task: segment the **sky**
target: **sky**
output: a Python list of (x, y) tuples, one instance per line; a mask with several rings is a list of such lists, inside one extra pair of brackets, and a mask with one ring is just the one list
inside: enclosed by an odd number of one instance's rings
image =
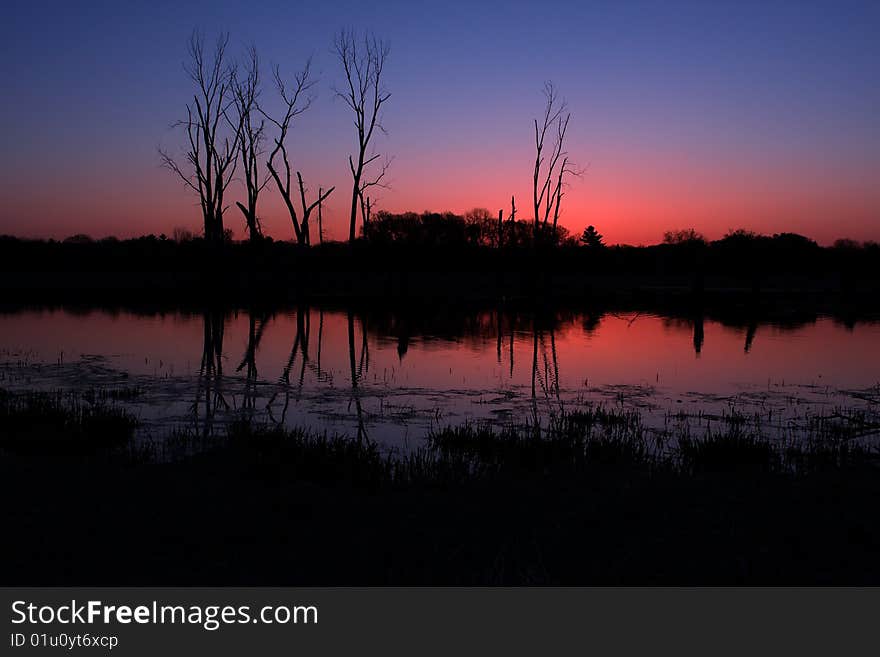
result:
[[(551, 79), (570, 105), (571, 121), (565, 150), (586, 172), (566, 191), (561, 222), (574, 233), (593, 223), (610, 243), (648, 244), (660, 241), (665, 230), (693, 227), (713, 239), (737, 227), (768, 233), (797, 231), (827, 244), (840, 237), (880, 241), (880, 2), (443, 2), (164, 2), (4, 2), (4, 36), (0, 48), (2, 155), (0, 162), (0, 234), (58, 238), (77, 233), (122, 236), (201, 229), (197, 198), (159, 164), (158, 146), (182, 154), (182, 135), (171, 128), (193, 93), (183, 69), (189, 35), (195, 27), (209, 37), (228, 30), (232, 55), (255, 43), (266, 68), (276, 64), (290, 77), (311, 57), (317, 99), (292, 130), (292, 160), (311, 188), (337, 186), (324, 214), (329, 238), (346, 237), (351, 180), (346, 159), (357, 143), (351, 116), (331, 87), (344, 79), (330, 47), (340, 27), (371, 30), (391, 45), (384, 86), (392, 94), (382, 117), (387, 133), (376, 137), (375, 151), (394, 157), (389, 173), (390, 188), (378, 191), (377, 209), (462, 212), (475, 207), (507, 210), (514, 194), (520, 218), (529, 218), (534, 150), (532, 121), (543, 111), (542, 84)], [(267, 233), (278, 239), (293, 239), (293, 229), (276, 192), (267, 186), (258, 211)], [(244, 219), (234, 206), (226, 214), (226, 224), (243, 237)], [(235, 181), (227, 194), (233, 201), (243, 198), (243, 187)], [(277, 107), (272, 87), (263, 94), (267, 108)]]

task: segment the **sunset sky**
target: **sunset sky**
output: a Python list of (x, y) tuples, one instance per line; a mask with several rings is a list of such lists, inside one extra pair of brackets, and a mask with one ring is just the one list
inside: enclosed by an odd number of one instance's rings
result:
[[(294, 163), (311, 187), (337, 185), (326, 212), (329, 236), (343, 238), (351, 183), (346, 160), (356, 141), (348, 110), (330, 89), (343, 78), (330, 49), (340, 27), (369, 28), (392, 45), (385, 86), (392, 94), (382, 120), (389, 133), (377, 138), (376, 149), (395, 158), (389, 172), (392, 188), (380, 192), (379, 208), (394, 211), (507, 209), (514, 193), (522, 219), (529, 216), (534, 117), (541, 113), (543, 81), (552, 79), (571, 107), (568, 153), (588, 171), (567, 193), (562, 223), (575, 232), (592, 223), (613, 243), (652, 243), (662, 239), (663, 230), (693, 226), (712, 239), (737, 226), (764, 232), (797, 231), (827, 243), (839, 237), (880, 239), (880, 2), (454, 2), (438, 3), (388, 2), (162, 2), (52, 3), (4, 2), (2, 141), (0, 168), (0, 233), (59, 238), (75, 233), (127, 236), (201, 228), (196, 199), (159, 163), (158, 145), (180, 153), (180, 136), (169, 127), (182, 113), (192, 91), (182, 69), (189, 33), (197, 27), (210, 38), (228, 29), (234, 56), (255, 42), (266, 69), (275, 62), (290, 76), (312, 56), (318, 98), (293, 131)], [(258, 209), (268, 235), (291, 240), (293, 231), (274, 190), (268, 187)], [(227, 225), (243, 236), (244, 219), (234, 206), (226, 214)], [(263, 100), (273, 108), (274, 90), (267, 85)], [(240, 200), (243, 189), (235, 184), (228, 194)]]

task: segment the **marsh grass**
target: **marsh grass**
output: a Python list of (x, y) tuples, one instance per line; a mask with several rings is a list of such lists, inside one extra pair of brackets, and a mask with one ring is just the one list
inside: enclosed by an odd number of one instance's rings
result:
[(694, 439), (689, 436), (681, 436), (678, 440), (678, 465), (685, 472), (692, 473), (707, 472), (759, 472), (768, 473), (781, 471), (784, 462), (782, 450), (765, 437), (745, 431), (737, 423), (725, 432), (708, 432), (702, 438)]
[(647, 467), (650, 463), (649, 433), (644, 429), (636, 412), (610, 411), (601, 406), (569, 413), (559, 413), (552, 418), (547, 425), (533, 424), (522, 426), (509, 426), (499, 429), (483, 424), (467, 424), (434, 431), (427, 438), (430, 453), (436, 458), (445, 459), (456, 457), (470, 458), (474, 472), (501, 472), (546, 473), (563, 471), (580, 471), (596, 465), (611, 466)]
[(17, 453), (34, 453), (46, 458), (76, 454), (86, 454), (103, 449), (123, 447), (130, 443), (138, 423), (136, 418), (121, 407), (95, 397), (90, 401), (76, 394), (59, 391), (11, 393), (0, 389), (0, 448)]
[(425, 449), (393, 458), (397, 480), (424, 481), (434, 478), (439, 481), (466, 480), (557, 478), (581, 477), (597, 470), (623, 472), (644, 472), (681, 477), (718, 474), (782, 476), (793, 476), (855, 468), (874, 468), (877, 463), (877, 448), (857, 440), (850, 423), (825, 422), (817, 419), (811, 424), (808, 439), (780, 438), (742, 415), (733, 413), (700, 431), (684, 424), (675, 431), (648, 428), (637, 411), (585, 405), (581, 410), (559, 413), (546, 424), (498, 427), (477, 423), (446, 427), (432, 432), (427, 436)]
[(368, 440), (355, 440), (340, 436), (309, 432), (301, 428), (288, 429), (275, 425), (261, 426), (242, 420), (233, 422), (228, 426), (224, 448), (220, 452), (228, 451), (229, 456), (245, 460), (254, 465), (274, 470), (281, 468), (292, 475), (305, 479), (325, 481), (332, 480), (370, 486), (394, 480), (394, 459), (382, 453), (376, 443)]
[[(181, 426), (140, 446), (139, 438), (121, 450), (132, 430), (130, 418), (114, 408), (58, 393), (0, 396), (0, 483), (6, 498), (21, 497), (3, 520), (17, 540), (5, 542), (0, 556), (15, 577), (45, 583), (100, 581), (119, 573), (142, 583), (317, 584), (403, 584), (838, 583), (880, 582), (876, 557), (880, 531), (873, 512), (880, 498), (874, 449), (854, 438), (846, 420), (815, 421), (809, 442), (772, 438), (751, 424), (712, 419), (712, 427), (681, 424), (667, 430), (645, 427), (639, 412), (587, 405), (540, 424), (499, 427), (471, 424), (436, 429), (417, 450), (388, 450), (376, 442), (239, 419), (209, 434), (195, 426)], [(86, 445), (90, 454), (114, 454), (113, 458), (81, 457)]]
[(737, 413), (732, 413), (700, 430), (685, 423), (672, 430), (657, 430), (645, 426), (638, 411), (609, 409), (600, 405), (557, 415), (544, 427), (533, 425), (497, 429), (487, 425), (471, 424), (439, 430), (428, 435), (428, 444), (433, 458), (446, 459), (454, 455), (469, 459), (474, 473), (513, 471), (521, 473), (576, 473), (597, 468), (621, 468), (658, 471), (683, 476), (708, 473), (771, 474), (793, 475), (855, 467), (875, 467), (878, 459), (878, 448), (862, 440), (867, 434), (862, 427), (869, 423), (859, 414), (856, 430), (849, 414), (841, 422), (812, 418), (805, 436), (778, 436), (760, 423)]
[(256, 422), (244, 416), (227, 424), (219, 434), (207, 436), (194, 427), (180, 426), (159, 436), (134, 442), (137, 419), (118, 404), (142, 394), (138, 388), (91, 389), (81, 394), (60, 391), (11, 393), (0, 388), (0, 449), (54, 459), (127, 446), (132, 462), (141, 463), (207, 458), (219, 463), (233, 459), (249, 464), (255, 473), (281, 471), (300, 479), (367, 486), (436, 485), (501, 478), (572, 477), (600, 469), (662, 472), (682, 476), (710, 473), (797, 474), (876, 465), (878, 449), (861, 439), (875, 432), (874, 416), (841, 408), (827, 416), (809, 418), (806, 437), (778, 436), (760, 422), (732, 411), (704, 427), (694, 427), (684, 419), (670, 429), (649, 428), (638, 411), (590, 404), (553, 414), (547, 421), (499, 427), (483, 423), (469, 423), (432, 430), (418, 449), (384, 449), (375, 441)]

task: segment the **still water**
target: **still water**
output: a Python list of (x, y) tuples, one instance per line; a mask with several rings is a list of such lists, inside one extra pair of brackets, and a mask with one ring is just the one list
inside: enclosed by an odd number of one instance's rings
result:
[(353, 435), (359, 431), (386, 445), (409, 445), (432, 428), (465, 422), (522, 423), (589, 403), (641, 411), (649, 425), (661, 427), (685, 416), (705, 423), (734, 412), (761, 418), (780, 429), (843, 408), (876, 410), (880, 395), (880, 323), (875, 319), (843, 322), (832, 317), (810, 316), (782, 322), (718, 319), (693, 313), (676, 316), (644, 311), (530, 313), (500, 310), (459, 310), (440, 308), (387, 312), (310, 307), (269, 312), (142, 313), (102, 310), (42, 309), (0, 313), (0, 387), (12, 390), (39, 389), (85, 390), (93, 388), (137, 390), (138, 394), (126, 403), (143, 421), (143, 432), (158, 434), (172, 426), (193, 425), (206, 430), (244, 413), (259, 420)]

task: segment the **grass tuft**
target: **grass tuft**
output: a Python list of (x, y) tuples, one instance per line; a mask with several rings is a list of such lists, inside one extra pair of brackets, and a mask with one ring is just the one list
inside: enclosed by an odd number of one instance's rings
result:
[(125, 446), (132, 440), (137, 423), (136, 418), (123, 409), (100, 400), (88, 401), (74, 394), (61, 392), (27, 392), (14, 394), (0, 389), (0, 448), (17, 453), (37, 453), (44, 457), (62, 456), (77, 453), (86, 454), (97, 450)]

